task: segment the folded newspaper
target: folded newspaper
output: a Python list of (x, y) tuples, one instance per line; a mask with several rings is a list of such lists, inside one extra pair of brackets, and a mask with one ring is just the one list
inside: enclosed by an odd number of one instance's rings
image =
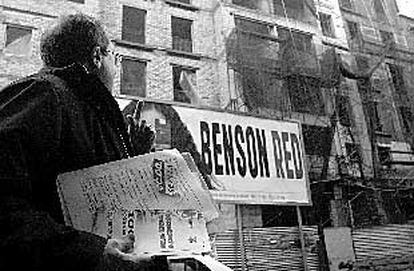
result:
[(162, 252), (168, 250), (183, 250), (195, 252), (206, 252), (210, 250), (209, 241), (205, 223), (214, 219), (219, 215), (209, 193), (203, 185), (200, 174), (195, 170), (194, 161), (185, 154), (186, 159), (176, 150), (167, 150), (112, 162), (76, 171), (65, 173), (58, 176), (57, 184), (66, 224), (80, 230), (88, 231), (106, 237), (116, 238), (132, 233), (136, 236), (135, 252)]

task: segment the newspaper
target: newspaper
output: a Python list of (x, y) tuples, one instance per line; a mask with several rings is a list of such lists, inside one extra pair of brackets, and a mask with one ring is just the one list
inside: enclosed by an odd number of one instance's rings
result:
[(58, 176), (57, 183), (66, 224), (70, 225), (77, 229), (91, 232), (106, 237), (120, 237), (129, 233), (134, 233), (137, 241), (135, 248), (136, 252), (153, 251), (161, 251), (166, 249), (181, 250), (191, 250), (196, 252), (209, 251), (208, 236), (205, 223), (218, 217), (218, 212), (210, 195), (206, 189), (202, 187), (200, 176), (191, 172), (181, 154), (176, 150), (167, 150), (112, 162), (76, 171), (65, 173)]

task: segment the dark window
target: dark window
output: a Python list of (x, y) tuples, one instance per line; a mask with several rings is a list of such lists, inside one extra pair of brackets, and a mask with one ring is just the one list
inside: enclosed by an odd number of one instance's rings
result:
[(146, 97), (146, 62), (130, 59), (126, 59), (124, 58), (122, 62), (121, 79), (121, 94), (124, 94), (141, 97)]
[(390, 148), (389, 147), (379, 146), (377, 148), (378, 152), (378, 156), (380, 164), (385, 165), (389, 165), (389, 164), (391, 160), (390, 152)]
[(286, 101), (282, 95), (280, 88), (280, 81), (277, 75), (263, 70), (245, 68), (242, 70), (241, 79), (243, 90), (243, 95), (244, 101), (247, 107), (251, 110), (259, 108), (270, 108), (279, 110), (283, 110)]
[(398, 94), (407, 94), (407, 92), (405, 86), (403, 74), (403, 68), (400, 66), (392, 64), (388, 64), (389, 72), (390, 70), (391, 77), (395, 92)]
[(238, 70), (243, 66), (250, 67), (254, 69), (272, 69), (275, 65), (278, 58), (279, 44), (276, 42), (272, 33), (273, 26), (262, 22), (247, 20), (236, 16), (235, 20), (236, 30), (227, 44), (228, 51), (227, 51), (229, 59), (231, 59), (232, 63), (238, 66)]
[(360, 37), (360, 31), (359, 26), (356, 22), (350, 21), (346, 21), (347, 26), (349, 33), (349, 38), (353, 40), (355, 39), (359, 39)]
[(255, 21), (248, 20), (240, 18), (235, 18), (235, 24), (238, 30), (246, 31), (249, 32), (254, 33), (267, 35), (271, 35), (271, 26), (267, 24)]
[(232, 3), (236, 5), (252, 9), (258, 9), (258, 1), (256, 0), (232, 0)]
[(400, 106), (399, 109), (403, 126), (404, 132), (407, 134), (411, 135), (412, 133), (411, 127), (413, 124), (414, 119), (413, 116), (412, 112), (410, 108), (405, 106)]
[(341, 96), (337, 96), (337, 107), (339, 122), (342, 125), (347, 127), (351, 126), (351, 120), (350, 115), (351, 117), (350, 110), (351, 110), (350, 101), (349, 97), (344, 96), (340, 95)]
[(359, 72), (364, 72), (368, 70), (369, 66), (369, 61), (367, 57), (359, 56), (356, 57), (356, 61), (357, 67)]
[(172, 17), (171, 19), (172, 27), (172, 33), (173, 49), (181, 51), (190, 52), (192, 52), (192, 36), (191, 31), (192, 25), (192, 21), (190, 20), (185, 19), (176, 17)]
[(377, 102), (372, 102), (372, 106), (373, 114), (372, 119), (375, 131), (382, 132), (383, 130), (383, 125), (382, 125), (380, 117), (378, 108), (379, 106)]
[(197, 100), (198, 95), (196, 91), (196, 74), (195, 70), (193, 70), (179, 66), (172, 66), (173, 77), (174, 101), (189, 103), (196, 103), (196, 98)]
[(123, 6), (122, 29), (122, 40), (138, 43), (145, 44), (145, 22), (146, 12), (147, 11), (127, 6)]
[[(286, 16), (289, 18), (294, 18), (299, 20), (303, 19), (304, 15), (305, 5), (305, 0), (273, 0), (274, 12), (274, 14), (285, 17)], [(314, 9), (313, 5), (313, 1), (307, 1), (307, 7), (312, 7), (310, 8)]]
[(68, 0), (72, 2), (82, 3), (86, 2), (83, 0)]
[(290, 101), (291, 101), (292, 110), (296, 112), (307, 113), (316, 115), (320, 114), (324, 114), (324, 104), (320, 86), (316, 80), (304, 76), (298, 75), (289, 76), (285, 79), (285, 83), (289, 92)]
[(280, 40), (280, 48), (278, 52), (279, 60), (278, 60), (282, 65), (282, 69), (291, 69), (296, 71), (300, 70), (304, 71), (304, 73), (316, 75), (317, 60), (316, 51), (314, 45), (312, 41), (312, 35), (307, 34), (302, 32), (292, 31), (289, 29), (278, 27), (278, 36)]
[(175, 1), (186, 4), (191, 4), (191, 0), (172, 0)]
[(375, 78), (371, 78), (371, 84), (373, 93), (374, 92), (381, 93), (385, 85), (384, 83), (384, 79), (383, 78), (373, 77)]
[(270, 2), (269, 4), (268, 0), (231, 0), (231, 2), (235, 5), (251, 9), (258, 10), (268, 13), (270, 13)]
[(22, 55), (29, 55), (31, 52), (32, 43), (31, 45), (32, 29), (30, 28), (14, 25), (6, 25), (6, 34), (5, 47), (4, 52), (13, 54)]
[(323, 13), (320, 12), (319, 15), (322, 31), (322, 32), (324, 36), (333, 37), (335, 36), (332, 22), (332, 18), (331, 15)]
[(286, 41), (289, 46), (293, 49), (304, 52), (312, 52), (314, 51), (312, 43), (312, 36), (307, 34), (300, 33), (295, 31), (291, 31), (290, 29), (282, 28), (279, 27), (277, 30), (278, 31), (278, 35), (281, 40)]
[(317, 126), (302, 125), (302, 130), (304, 141), (306, 155), (316, 155), (321, 156), (325, 155), (324, 152), (329, 133), (329, 128), (325, 127)]
[(349, 158), (350, 162), (354, 163), (358, 163), (362, 162), (360, 150), (360, 146), (358, 144), (352, 143), (345, 143), (346, 153), (347, 157)]
[(386, 31), (380, 30), (380, 35), (381, 39), (384, 44), (393, 43), (395, 42), (394, 38), (393, 33)]
[(387, 20), (384, 8), (382, 1), (383, 0), (373, 0), (373, 4), (375, 13), (376, 19), (380, 21), (385, 21)]
[(351, 9), (352, 9), (352, 4), (351, 0), (340, 0), (340, 6), (344, 8)]

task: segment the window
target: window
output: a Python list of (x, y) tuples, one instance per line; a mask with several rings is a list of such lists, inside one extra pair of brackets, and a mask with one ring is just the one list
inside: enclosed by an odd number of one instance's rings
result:
[(375, 13), (376, 19), (380, 21), (385, 21), (387, 20), (384, 8), (382, 1), (383, 0), (373, 0), (373, 4)]
[(378, 107), (379, 107), (378, 103), (374, 101), (373, 103), (372, 101), (372, 108), (373, 112), (372, 121), (374, 126), (374, 130), (378, 132), (382, 132), (383, 130), (383, 129), (379, 113)]
[(334, 34), (334, 30), (332, 22), (332, 18), (331, 15), (330, 15), (323, 13), (320, 12), (319, 15), (322, 31), (322, 32), (324, 36), (332, 37), (336, 36)]
[(285, 78), (285, 83), (289, 92), (292, 109), (295, 112), (307, 113), (312, 114), (324, 114), (324, 104), (322, 95), (320, 87), (317, 81), (311, 78), (305, 76), (299, 75), (292, 75)]
[[(273, 0), (274, 12), (274, 14), (284, 17), (287, 15), (288, 18), (293, 18), (301, 20), (305, 18), (303, 18), (305, 7), (305, 0)], [(314, 2), (310, 3), (312, 1), (308, 1), (307, 5), (311, 6)]]
[(381, 165), (389, 165), (391, 161), (390, 149), (389, 147), (379, 146), (377, 148), (378, 154), (378, 158)]
[(173, 0), (175, 1), (186, 4), (191, 4), (191, 1), (189, 0)]
[(174, 100), (175, 101), (186, 103), (191, 103), (193, 104), (198, 103), (198, 95), (196, 91), (196, 74), (195, 70), (190, 69), (179, 66), (172, 66), (173, 78)]
[(284, 110), (286, 101), (284, 98), (280, 86), (278, 75), (264, 70), (245, 68), (241, 70), (240, 79), (242, 83), (243, 95), (244, 102), (249, 110), (253, 110), (259, 108), (269, 108), (279, 110)]
[(232, 3), (239, 6), (251, 9), (255, 9), (260, 10), (265, 12), (270, 13), (270, 9), (269, 4), (267, 1), (268, 0), (232, 0)]
[(404, 131), (407, 134), (411, 135), (412, 133), (411, 131), (413, 130), (411, 129), (414, 120), (412, 112), (410, 108), (405, 106), (402, 106), (398, 108), (400, 113)]
[(351, 110), (350, 101), (349, 97), (344, 96), (340, 95), (341, 96), (337, 96), (337, 106), (336, 104), (338, 114), (339, 122), (342, 126), (350, 127), (351, 125), (351, 116), (350, 112)]
[(145, 44), (145, 22), (146, 12), (147, 11), (127, 6), (123, 6), (122, 29), (122, 40), (137, 43)]
[(278, 57), (279, 46), (278, 42), (274, 39), (273, 30), (273, 26), (269, 24), (257, 21), (248, 20), (237, 16), (235, 19), (236, 30), (233, 42), (227, 43), (228, 55), (231, 59), (237, 60), (238, 64), (244, 63), (255, 66), (260, 66), (259, 69), (263, 69), (266, 64), (269, 67), (273, 67)]
[(252, 33), (254, 33), (266, 35), (271, 35), (272, 27), (272, 26), (268, 24), (255, 21), (248, 20), (236, 17), (235, 20), (236, 29)]
[(395, 42), (393, 33), (387, 31), (379, 30), (381, 39), (384, 44), (393, 43)]
[(304, 140), (304, 144), (306, 155), (313, 155), (324, 156), (325, 154), (324, 152), (329, 134), (329, 130), (330, 128), (318, 126), (302, 125), (302, 131)]
[(86, 2), (83, 0), (68, 0), (72, 2), (82, 3)]
[(346, 21), (347, 26), (349, 34), (349, 38), (352, 40), (359, 39), (360, 37), (360, 31), (359, 26), (356, 22), (350, 21)]
[(288, 29), (279, 27), (278, 30), (278, 35), (280, 39), (287, 42), (287, 44), (291, 45), (291, 49), (294, 49), (293, 48), (298, 51), (305, 52), (313, 52), (314, 50), (312, 42), (312, 36), (307, 34), (301, 33), (295, 31), (291, 31)]
[(351, 9), (352, 9), (352, 4), (351, 0), (340, 0), (340, 6), (344, 8)]
[(280, 48), (278, 52), (279, 59), (279, 63), (281, 63), (280, 60), (283, 61), (283, 68), (289, 70), (289, 69), (300, 70), (305, 71), (305, 73), (316, 75), (317, 60), (316, 51), (314, 45), (312, 41), (312, 35), (305, 33), (296, 31), (292, 31), (289, 29), (278, 27), (278, 35), (280, 40)]
[(403, 68), (400, 66), (392, 64), (388, 64), (389, 72), (390, 70), (391, 77), (395, 92), (398, 94), (407, 94), (407, 92), (404, 81), (403, 72)]
[(364, 72), (368, 70), (369, 66), (369, 61), (367, 57), (362, 56), (358, 56), (356, 57), (356, 61), (357, 67), (359, 72)]
[(122, 62), (121, 77), (121, 94), (124, 94), (141, 97), (146, 97), (146, 62), (141, 61), (133, 59), (124, 58)]
[(350, 162), (354, 163), (358, 163), (362, 162), (360, 151), (360, 147), (358, 144), (352, 143), (345, 143), (346, 154), (350, 161)]
[(31, 45), (32, 29), (30, 28), (21, 26), (13, 25), (6, 25), (6, 36), (4, 52), (17, 55), (28, 56), (31, 54), (31, 50), (32, 44)]
[(192, 36), (191, 32), (192, 25), (192, 21), (190, 20), (185, 19), (176, 17), (172, 17), (171, 19), (172, 27), (172, 40), (173, 44), (172, 45), (173, 49), (181, 51), (190, 52), (192, 52)]

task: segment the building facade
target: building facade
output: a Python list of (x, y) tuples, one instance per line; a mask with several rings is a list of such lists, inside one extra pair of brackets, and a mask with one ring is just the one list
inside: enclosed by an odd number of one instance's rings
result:
[[(223, 1), (185, 0), (176, 1), (88, 0), (62, 1), (4, 1), (0, 7), (3, 14), (1, 28), (1, 86), (24, 75), (32, 73), (41, 67), (38, 44), (42, 32), (55, 21), (59, 15), (80, 11), (95, 16), (103, 22), (118, 52), (124, 56), (115, 81), (114, 96), (140, 98), (145, 100), (183, 103), (232, 111), (243, 111), (256, 116), (300, 121), (302, 125), (310, 179), (315, 187), (339, 178), (343, 170), (354, 176), (372, 176), (372, 164), (369, 153), (370, 145), (361, 101), (355, 82), (338, 81), (334, 54), (339, 52), (343, 60), (352, 62), (348, 47), (345, 23), (342, 19), (343, 11), (337, 1), (328, 0), (324, 1), (298, 0), (293, 1), (275, 0), (246, 1), (242, 0)], [(280, 221), (268, 222), (279, 207), (265, 206), (245, 206), (246, 226), (269, 226), (281, 223), (297, 223), (290, 211), (282, 210)], [(315, 198), (315, 203), (320, 202), (323, 206), (323, 219), (329, 219), (336, 203), (325, 204), (333, 198), (334, 189), (330, 187), (328, 198)], [(234, 206), (223, 206), (231, 210), (226, 213), (233, 213)], [(347, 132), (352, 121), (353, 135)], [(365, 163), (357, 163), (357, 159), (362, 159)], [(338, 122), (335, 115), (341, 115)], [(365, 150), (357, 154), (355, 150)], [(312, 210), (307, 217), (312, 217)]]
[(346, 31), (350, 54), (352, 58), (349, 63), (353, 70), (362, 73), (377, 65), (369, 79), (365, 81), (351, 80), (355, 84), (362, 101), (370, 144), (370, 154), (372, 163), (373, 177), (370, 187), (375, 187), (375, 191), (368, 192), (366, 187), (362, 187), (362, 191), (373, 196), (379, 208), (378, 216), (382, 222), (400, 222), (413, 219), (412, 208), (413, 169), (413, 108), (412, 104), (413, 92), (413, 81), (411, 75), (413, 71), (413, 38), (412, 27), (414, 14), (411, 5), (406, 1), (383, 0), (363, 1), (341, 0), (340, 4), (342, 16)]

